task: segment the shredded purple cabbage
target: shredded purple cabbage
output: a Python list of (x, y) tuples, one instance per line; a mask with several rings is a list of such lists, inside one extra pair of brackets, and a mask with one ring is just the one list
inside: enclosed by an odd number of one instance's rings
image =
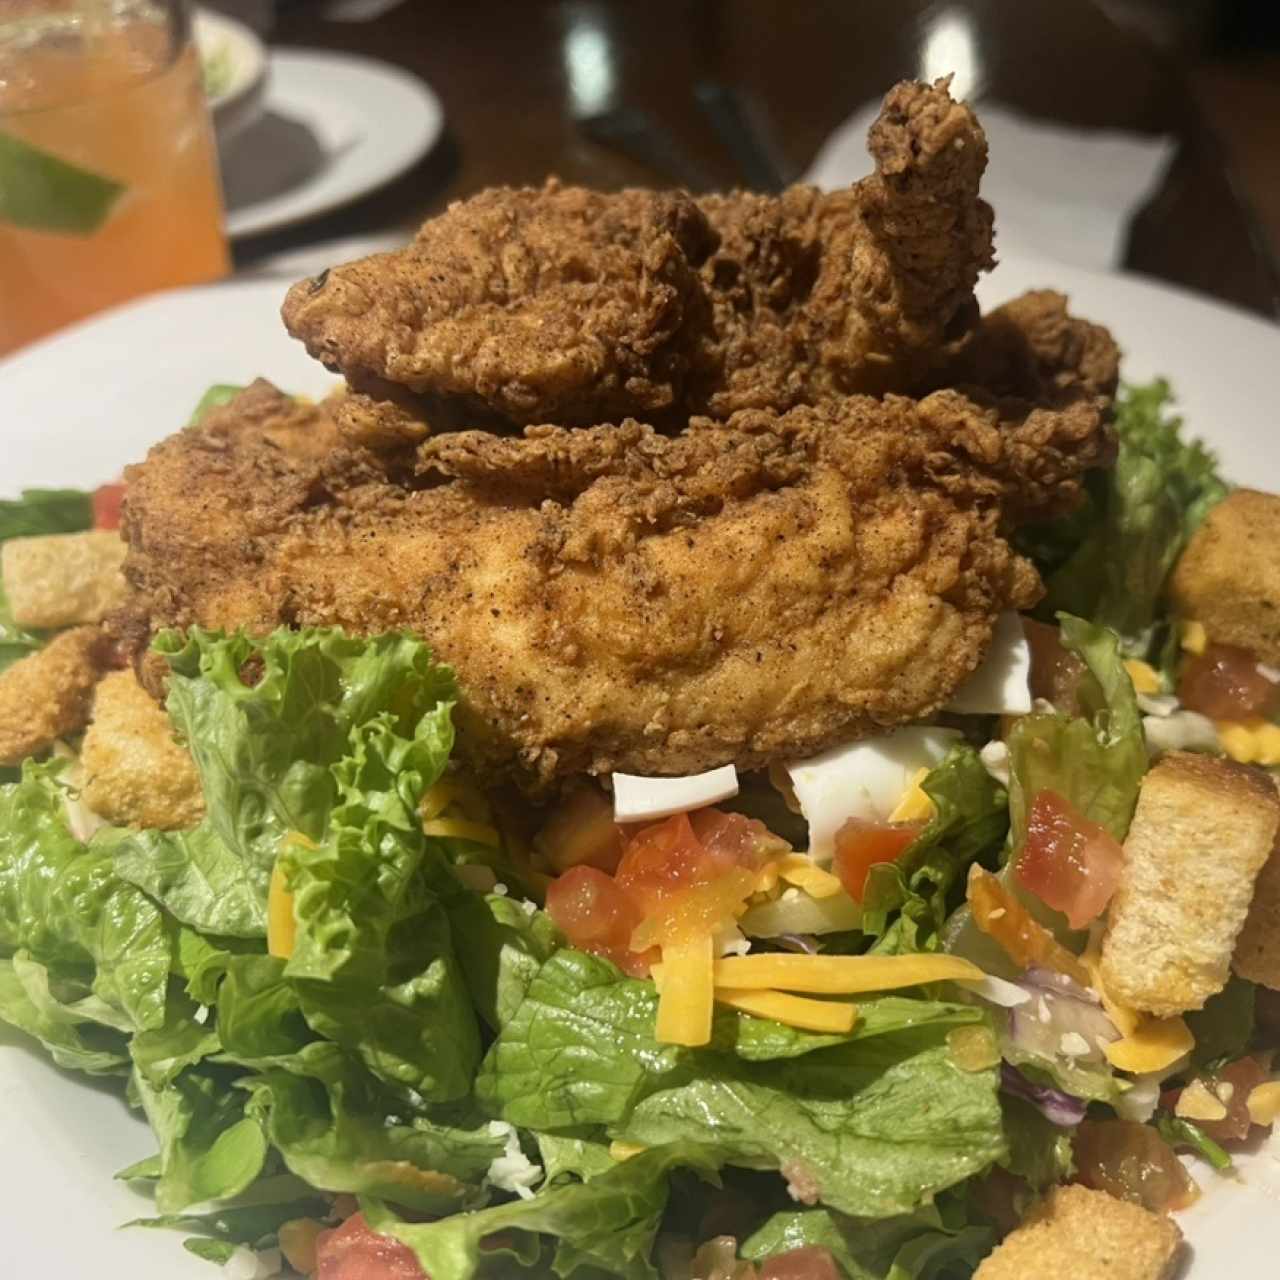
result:
[(1054, 1087), (1035, 1083), (1007, 1062), (1001, 1062), (1001, 1087), (1005, 1092), (1023, 1099), (1035, 1106), (1050, 1122), (1060, 1127), (1072, 1127), (1084, 1120), (1087, 1108), (1084, 1101)]

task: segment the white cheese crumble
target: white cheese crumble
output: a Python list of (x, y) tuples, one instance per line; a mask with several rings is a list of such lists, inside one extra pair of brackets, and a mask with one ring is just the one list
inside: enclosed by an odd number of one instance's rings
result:
[(505, 1138), (505, 1148), (503, 1154), (493, 1159), (487, 1171), (486, 1178), (490, 1185), (502, 1190), (514, 1193), (522, 1199), (532, 1199), (534, 1194), (532, 1188), (544, 1178), (544, 1168), (528, 1159), (522, 1150), (516, 1129), (505, 1121), (491, 1121), (488, 1126), (488, 1132), (495, 1137)]

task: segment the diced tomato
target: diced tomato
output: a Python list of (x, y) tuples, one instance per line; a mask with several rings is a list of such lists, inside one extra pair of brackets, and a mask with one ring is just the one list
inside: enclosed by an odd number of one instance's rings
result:
[(1196, 1200), (1200, 1192), (1172, 1149), (1151, 1126), (1124, 1120), (1086, 1121), (1079, 1126), (1074, 1139), (1074, 1151), (1078, 1180), (1086, 1186), (1141, 1205), (1155, 1213), (1185, 1208)]
[(896, 824), (873, 822), (851, 817), (835, 834), (834, 870), (850, 896), (860, 903), (864, 894), (868, 873), (873, 865), (894, 862), (905, 852), (921, 830), (921, 824)]
[(121, 483), (99, 486), (92, 496), (93, 527), (98, 530), (115, 530), (120, 527), (122, 505), (126, 487)]
[(316, 1280), (428, 1280), (412, 1250), (402, 1243), (372, 1231), (362, 1213), (356, 1213), (334, 1230), (321, 1233), (316, 1240)]
[(631, 947), (642, 950), (655, 945), (686, 944), (733, 924), (745, 908), (748, 899), (754, 890), (757, 874), (743, 867), (734, 867), (703, 883), (690, 886), (666, 897), (648, 913), (631, 939)]
[(1184, 706), (1214, 719), (1237, 720), (1270, 715), (1280, 704), (1280, 687), (1258, 671), (1258, 660), (1245, 648), (1211, 643), (1203, 653), (1192, 658), (1183, 669), (1178, 686), (1178, 695)]
[(1020, 968), (1048, 967), (1065, 974), (1085, 987), (1091, 983), (1090, 975), (1078, 957), (1061, 945), (1051, 932), (1034, 919), (1021, 901), (1002, 884), (998, 878), (975, 864), (970, 871), (967, 886), (967, 898), (976, 926), (995, 940)]
[(1045, 789), (1035, 794), (1030, 810), (1025, 843), (1015, 866), (1020, 883), (1050, 906), (1066, 915), (1071, 927), (1079, 930), (1102, 914), (1118, 885), (1124, 861), (1123, 848), (1105, 828), (1084, 818), (1058, 793)]
[(1248, 1056), (1227, 1065), (1217, 1072), (1204, 1078), (1209, 1091), (1221, 1101), (1228, 1111), (1223, 1119), (1212, 1121), (1199, 1120), (1195, 1122), (1208, 1137), (1218, 1142), (1227, 1142), (1247, 1138), (1252, 1126), (1247, 1105), (1248, 1099), (1254, 1088), (1268, 1079), (1268, 1074), (1254, 1057)]
[(688, 815), (693, 833), (711, 859), (721, 868), (740, 867), (758, 869), (768, 857), (788, 852), (789, 848), (785, 841), (775, 835), (761, 822), (737, 813), (727, 813), (714, 808), (703, 808)]
[(1023, 617), (1023, 628), (1031, 653), (1031, 670), (1029, 684), (1033, 697), (1047, 699), (1059, 710), (1071, 714), (1076, 713), (1076, 692), (1078, 684), (1086, 669), (1082, 660), (1062, 645), (1059, 628)]
[(594, 867), (580, 866), (571, 869), (553, 881), (547, 890), (546, 909), (573, 946), (611, 960), (620, 968), (634, 976), (646, 976), (653, 956), (633, 953), (630, 947), (631, 936), (641, 919), (641, 911), (632, 896), (610, 876)]
[(841, 1280), (841, 1273), (828, 1249), (818, 1246), (805, 1246), (775, 1255), (764, 1262), (759, 1271), (759, 1280)]
[(567, 795), (555, 809), (535, 839), (535, 844), (558, 873), (579, 865), (589, 865), (610, 873), (617, 869), (624, 847), (624, 830), (614, 822), (612, 802), (597, 787), (587, 785)]

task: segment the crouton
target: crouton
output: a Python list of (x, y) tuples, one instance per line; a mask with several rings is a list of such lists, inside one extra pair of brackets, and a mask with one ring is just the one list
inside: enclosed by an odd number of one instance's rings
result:
[(122, 567), (128, 548), (116, 531), (88, 531), (76, 533), (11, 538), (0, 546), (0, 573), (12, 618), (20, 627), (57, 628), (78, 624), (99, 622), (124, 599), (126, 588)]
[(180, 829), (194, 827), (204, 815), (201, 781), (189, 752), (174, 739), (173, 727), (164, 709), (142, 688), (132, 670), (109, 673), (96, 688), (92, 719), (83, 742), (80, 756), (85, 776), (82, 796), (91, 811), (114, 824), (161, 829)]
[(1280, 496), (1240, 488), (1214, 507), (1181, 556), (1171, 580), (1170, 595), (1179, 615), (1202, 623), (1211, 641), (1245, 647), (1266, 663), (1280, 664)]
[(81, 627), (59, 634), (45, 647), (17, 661), (0, 674), (0, 764), (15, 765), (49, 747), (57, 738), (79, 731), (89, 719), (92, 692), (104, 668), (108, 644), (99, 628)]
[(1232, 965), (1234, 972), (1239, 976), (1274, 990), (1280, 990), (1280, 844), (1270, 854), (1255, 883), (1254, 894), (1244, 926), (1238, 938)]
[(1124, 844), (1125, 861), (1117, 891), (1111, 903), (1101, 949), (1101, 978), (1113, 998), (1129, 1007), (1164, 1017), (1199, 1008), (1226, 984), (1235, 945), (1252, 901), (1255, 881), (1274, 844), (1280, 817), (1280, 793), (1267, 773), (1226, 760), (1193, 753), (1173, 752), (1163, 757), (1144, 779), (1130, 830)]
[(1022, 1223), (979, 1265), (973, 1280), (1026, 1280), (1029, 1276), (1049, 1280), (1170, 1280), (1177, 1268), (1184, 1238), (1175, 1222), (1142, 1207), (1078, 1185), (1057, 1186), (1031, 1209)]

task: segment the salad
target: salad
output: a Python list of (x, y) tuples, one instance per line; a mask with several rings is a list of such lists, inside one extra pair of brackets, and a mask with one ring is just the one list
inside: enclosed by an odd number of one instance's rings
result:
[[(31, 492), (0, 507), (0, 749), (0, 1018), (40, 1043), (58, 1067), (112, 1080), (155, 1132), (156, 1154), (118, 1175), (149, 1187), (156, 1211), (133, 1227), (179, 1229), (188, 1250), (241, 1278), (297, 1273), (333, 1280), (467, 1280), (476, 1274), (878, 1280), (1070, 1269), (1082, 1226), (1121, 1242), (1135, 1276), (1168, 1275), (1181, 1247), (1173, 1212), (1232, 1167), (1232, 1148), (1280, 1115), (1270, 1056), (1280, 1034), (1280, 864), (1271, 857), (1280, 810), (1266, 767), (1280, 764), (1278, 672), (1267, 664), (1265, 571), (1239, 567), (1241, 538), (1275, 565), (1278, 498), (1226, 488), (1208, 451), (1184, 439), (1166, 384), (1122, 392), (1117, 466), (1094, 474), (1081, 511), (1021, 530), (1049, 593), (1032, 616), (1009, 615), (985, 664), (942, 716), (766, 773), (576, 786), (541, 804), (478, 784), (455, 753), (456, 675), (409, 631), (356, 638), (336, 628), (161, 632), (152, 653), (169, 671), (163, 711), (66, 612), (91, 617), (116, 590), (120, 490)], [(88, 731), (58, 729), (93, 700)], [(237, 392), (213, 388), (196, 419)], [(1194, 1178), (1176, 1155), (1200, 1155)]]

